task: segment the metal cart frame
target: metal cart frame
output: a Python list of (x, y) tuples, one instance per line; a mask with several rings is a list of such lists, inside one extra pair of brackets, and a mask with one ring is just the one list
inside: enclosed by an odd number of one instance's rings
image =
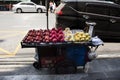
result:
[(77, 66), (83, 66), (83, 70), (86, 70), (86, 67), (85, 66), (87, 62), (91, 61), (88, 57), (88, 55), (91, 51), (93, 47), (95, 47), (94, 52), (98, 47), (98, 45), (96, 46), (91, 43), (93, 42), (81, 42), (77, 43), (69, 42), (53, 43), (27, 43), (21, 42), (22, 48), (35, 48), (35, 54), (36, 52), (38, 56), (38, 60), (33, 63), (33, 65), (36, 69), (40, 70), (38, 69), (45, 68), (54, 68), (56, 73), (60, 73), (58, 74), (65, 73), (76, 73), (77, 69)]

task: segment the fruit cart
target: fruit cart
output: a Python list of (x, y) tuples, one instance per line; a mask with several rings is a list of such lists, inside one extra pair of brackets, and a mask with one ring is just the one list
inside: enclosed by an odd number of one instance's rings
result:
[[(75, 36), (77, 36), (82, 33), (82, 34), (84, 33), (78, 30), (72, 30), (75, 34), (74, 38), (77, 40), (72, 40), (71, 33), (67, 28), (67, 30), (69, 34), (66, 33), (66, 38), (68, 39), (64, 40), (65, 34), (62, 30), (61, 28), (57, 29), (57, 30), (54, 28), (51, 30), (48, 29), (48, 11), (47, 14), (47, 30), (41, 30), (43, 29), (37, 30), (29, 30), (25, 37), (24, 38), (21, 42), (21, 47), (24, 48), (35, 48), (36, 58), (35, 56), (36, 60), (33, 64), (33, 65), (36, 69), (47, 68), (54, 68), (56, 73), (75, 73), (77, 71), (77, 67), (80, 66), (82, 66), (84, 70), (87, 63), (92, 60), (96, 58), (96, 54), (95, 52), (99, 45), (103, 44), (102, 40), (97, 37), (93, 37), (92, 39), (92, 34), (95, 23), (87, 23), (89, 22), (85, 23), (88, 24), (89, 28), (88, 34), (89, 33), (91, 37), (91, 39), (89, 36), (89, 39), (83, 40), (79, 41), (77, 39), (79, 38)], [(79, 31), (76, 33), (74, 32)], [(87, 33), (86, 35), (88, 35)], [(56, 34), (58, 35), (55, 35)]]
[[(85, 68), (86, 63), (96, 58), (96, 54), (95, 52), (99, 45), (103, 44), (102, 40), (97, 37), (94, 37), (89, 40), (85, 41), (65, 41), (63, 40), (63, 36), (61, 36), (61, 29), (55, 30), (58, 32), (54, 32), (55, 28), (54, 27), (51, 31), (49, 30), (50, 33), (49, 34), (47, 30), (44, 30), (44, 31), (40, 29), (41, 30), (30, 30), (26, 36), (24, 38), (21, 43), (22, 48), (35, 48), (35, 52), (37, 56), (37, 58), (33, 65), (36, 69), (47, 68), (54, 68), (56, 73), (75, 73), (77, 71), (77, 67), (82, 65), (84, 70)], [(51, 42), (50, 39), (49, 41), (47, 35), (53, 37), (53, 40), (51, 37)], [(93, 30), (93, 27), (91, 27), (90, 31), (87, 31), (91, 33), (91, 30)], [(54, 39), (54, 34), (57, 34), (57, 37)], [(40, 38), (40, 34), (42, 35)], [(92, 35), (93, 34), (89, 35), (92, 36)], [(59, 39), (58, 40), (58, 41), (55, 40)], [(75, 32), (74, 30), (73, 32)], [(59, 32), (59, 36), (58, 34)], [(90, 24), (91, 26), (91, 23)], [(81, 31), (80, 32), (81, 34)], [(75, 35), (76, 37), (76, 34)]]

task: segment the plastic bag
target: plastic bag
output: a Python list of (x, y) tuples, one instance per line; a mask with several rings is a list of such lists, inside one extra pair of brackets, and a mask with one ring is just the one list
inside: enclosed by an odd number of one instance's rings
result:
[(103, 41), (99, 38), (97, 37), (99, 36), (96, 36), (91, 39), (93, 45), (98, 46), (99, 45), (103, 45)]

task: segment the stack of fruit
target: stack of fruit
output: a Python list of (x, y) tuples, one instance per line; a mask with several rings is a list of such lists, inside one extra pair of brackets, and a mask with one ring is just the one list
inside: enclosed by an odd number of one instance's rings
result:
[(64, 42), (64, 34), (62, 28), (56, 28), (58, 29), (54, 28), (51, 30), (50, 31), (50, 42)]
[(64, 33), (65, 37), (65, 41), (74, 41), (73, 34), (71, 30), (69, 29), (71, 28), (65, 28)]
[(62, 28), (57, 28), (59, 29), (54, 28), (50, 30), (45, 30), (39, 29), (41, 30), (36, 30), (32, 29), (34, 30), (29, 30), (28, 34), (26, 36), (23, 40), (23, 42), (27, 42), (25, 43), (29, 42), (27, 43), (32, 42), (38, 42), (36, 43), (45, 42), (63, 42), (64, 40), (64, 34)]
[(70, 28), (65, 28), (64, 32), (62, 29), (63, 28), (59, 28), (55, 29), (57, 28), (53, 28), (50, 30), (41, 30), (43, 29), (38, 30), (32, 29), (34, 30), (29, 30), (28, 34), (26, 36), (23, 40), (23, 42), (27, 42), (25, 43), (29, 42), (27, 43), (34, 42), (38, 42), (36, 43), (45, 42), (61, 42), (68, 41), (66, 42), (70, 41), (77, 42), (89, 41), (91, 37), (90, 36), (88, 33), (84, 33), (83, 31), (77, 30), (70, 30)]
[(90, 36), (88, 33), (80, 32), (76, 32), (74, 35), (74, 40), (80, 42), (85, 41), (89, 41), (91, 37)]
[(43, 30), (39, 29), (41, 30), (37, 30), (33, 29), (34, 30), (29, 30), (29, 31), (23, 40), (23, 42), (29, 42), (27, 43), (32, 42), (41, 42), (43, 38)]
[(70, 30), (70, 28), (65, 28), (64, 33), (65, 37), (65, 41), (69, 41), (78, 42), (83, 42), (88, 41), (92, 38), (91, 37), (88, 33), (85, 33), (81, 30)]

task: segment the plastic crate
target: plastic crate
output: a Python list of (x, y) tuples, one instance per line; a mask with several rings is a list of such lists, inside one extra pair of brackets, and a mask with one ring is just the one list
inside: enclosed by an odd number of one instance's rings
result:
[(88, 52), (88, 46), (84, 45), (79, 45), (81, 46), (71, 46), (67, 47), (66, 51), (66, 55), (67, 59), (73, 61), (76, 65), (77, 66), (84, 66), (86, 62), (85, 57), (86, 59), (86, 55)]

